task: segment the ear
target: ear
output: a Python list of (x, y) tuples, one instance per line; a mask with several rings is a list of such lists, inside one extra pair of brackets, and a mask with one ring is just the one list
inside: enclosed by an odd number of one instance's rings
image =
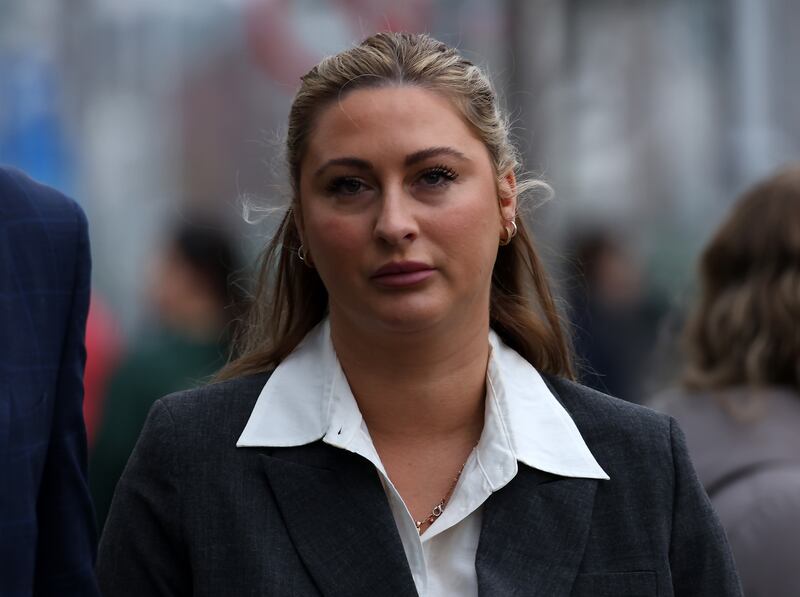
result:
[(517, 192), (516, 179), (513, 169), (510, 169), (498, 179), (498, 201), (503, 223), (513, 221), (517, 214), (518, 196)]

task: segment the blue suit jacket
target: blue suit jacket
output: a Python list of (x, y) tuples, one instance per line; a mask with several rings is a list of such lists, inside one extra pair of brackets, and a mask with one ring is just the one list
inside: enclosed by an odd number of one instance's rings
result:
[(86, 479), (86, 438), (82, 414), (85, 325), (88, 311), (90, 280), (90, 259), (86, 217), (74, 201), (12, 169), (0, 168), (0, 595), (7, 597), (38, 595), (71, 596), (98, 595), (93, 570), (96, 542), (92, 508)]

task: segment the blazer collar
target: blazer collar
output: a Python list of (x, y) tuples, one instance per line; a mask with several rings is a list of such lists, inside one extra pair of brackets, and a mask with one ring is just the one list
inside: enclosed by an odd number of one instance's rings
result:
[(332, 447), (321, 441), (304, 446), (273, 449), (270, 455), (260, 454), (262, 466), (290, 537), (315, 583), (325, 597), (372, 597), (383, 594), (404, 597), (417, 595), (415, 585), (387, 499), (375, 468), (368, 460), (349, 452)]
[[(316, 441), (306, 446), (273, 449), (269, 455), (258, 455), (288, 532), (309, 573), (325, 597), (365, 597), (384, 594), (402, 597), (417, 595), (416, 589), (387, 499), (374, 466), (363, 457)], [(476, 564), (480, 596), (515, 594), (524, 586), (527, 595), (568, 595), (577, 574), (591, 525), (594, 498), (598, 480), (563, 477), (547, 473), (522, 465), (512, 481), (494, 493), (485, 504)]]
[(521, 586), (529, 595), (568, 595), (577, 575), (591, 527), (594, 498), (599, 479), (592, 479), (563, 477), (543, 472), (523, 465), (510, 483), (492, 494), (484, 506), (481, 533), (476, 558), (476, 567), (480, 596), (519, 594)]

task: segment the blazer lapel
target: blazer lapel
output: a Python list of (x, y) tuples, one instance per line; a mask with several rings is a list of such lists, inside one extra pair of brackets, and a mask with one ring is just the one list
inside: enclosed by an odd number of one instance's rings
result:
[(540, 471), (521, 464), (518, 473), (507, 486), (494, 493), (484, 506), (482, 527), (476, 561), (480, 596), (525, 595), (548, 597), (568, 595), (576, 577), (590, 529), (597, 480), (561, 477)]
[(317, 442), (306, 446), (273, 449), (271, 456), (261, 455), (263, 467), (293, 543), (322, 594), (328, 597), (372, 597), (385, 594), (401, 597), (418, 595), (387, 499), (377, 473), (371, 463), (357, 455)]

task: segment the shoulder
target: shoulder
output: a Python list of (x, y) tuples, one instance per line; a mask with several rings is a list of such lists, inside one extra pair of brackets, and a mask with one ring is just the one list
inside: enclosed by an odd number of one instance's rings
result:
[[(692, 465), (683, 433), (673, 417), (639, 405), (622, 401), (566, 380), (548, 379), (552, 389), (571, 416), (594, 457), (611, 479), (598, 487), (595, 505), (595, 517), (613, 519), (622, 536), (625, 525), (637, 525), (644, 521), (651, 540), (666, 545), (681, 545), (683, 550), (676, 565), (692, 567), (691, 560), (696, 555), (699, 561), (709, 554), (719, 558), (719, 570), (730, 569), (724, 535)], [(623, 520), (620, 511), (636, 514)], [(681, 583), (692, 575), (683, 576)]]
[(19, 170), (0, 166), (0, 219), (3, 223), (3, 233), (6, 240), (14, 250), (15, 262), (31, 271), (38, 271), (43, 268), (56, 278), (74, 269), (75, 258), (81, 263), (89, 261), (88, 225), (85, 213), (77, 202), (58, 191), (32, 179)]
[(255, 405), (257, 399), (271, 373), (271, 371), (209, 384), (198, 388), (174, 393), (159, 399), (151, 410), (151, 416), (160, 411), (171, 420), (175, 427), (185, 431), (191, 431), (192, 435), (201, 433), (208, 437), (214, 437), (222, 434), (241, 433)]
[(625, 483), (654, 482), (660, 487), (662, 483), (671, 484), (671, 476), (677, 464), (676, 459), (682, 462), (688, 461), (684, 438), (676, 422), (672, 417), (643, 406), (612, 397), (569, 380), (547, 377), (547, 381), (551, 389), (572, 418), (594, 457), (612, 479)]
[(244, 465), (245, 451), (236, 448), (236, 444), (243, 431), (258, 397), (270, 374), (266, 373), (237, 378), (171, 394), (156, 401), (151, 407), (123, 477), (158, 477), (162, 475), (182, 479), (202, 492), (213, 471), (228, 473)]
[(45, 224), (50, 222), (71, 221), (85, 227), (85, 215), (77, 202), (55, 189), (36, 181), (20, 170), (8, 167), (0, 167), (0, 196), (3, 200), (0, 204), (0, 210), (5, 221), (16, 219), (38, 221)]
[(599, 436), (608, 436), (623, 439), (651, 438), (664, 434), (668, 436), (674, 420), (669, 416), (646, 407), (613, 397), (566, 379), (547, 376), (545, 379), (559, 401), (569, 413), (582, 433)]
[(708, 392), (692, 391), (677, 387), (673, 387), (664, 390), (648, 400), (648, 406), (673, 417), (685, 427), (697, 426), (700, 430), (707, 429), (721, 421), (722, 410), (720, 406), (720, 401)]

